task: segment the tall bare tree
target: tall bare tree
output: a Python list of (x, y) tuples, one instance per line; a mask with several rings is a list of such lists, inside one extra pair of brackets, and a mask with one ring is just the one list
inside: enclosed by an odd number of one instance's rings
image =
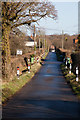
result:
[(9, 34), (12, 28), (13, 29), (15, 27), (17, 27), (23, 25), (29, 25), (33, 22), (36, 22), (42, 18), (46, 17), (47, 16), (53, 18), (51, 19), (56, 19), (57, 15), (54, 5), (49, 2), (23, 2), (25, 3), (19, 2), (2, 2), (2, 45), (3, 53), (2, 51), (3, 56), (4, 66), (5, 70), (4, 68), (5, 72), (7, 69), (7, 67), (10, 63), (10, 51), (9, 38)]

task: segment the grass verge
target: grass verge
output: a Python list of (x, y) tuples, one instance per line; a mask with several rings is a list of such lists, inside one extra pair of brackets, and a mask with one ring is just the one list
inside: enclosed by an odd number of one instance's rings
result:
[(74, 93), (74, 95), (75, 93), (80, 101), (80, 78), (78, 82), (76, 80), (76, 75), (73, 73), (69, 74), (69, 69), (67, 69), (65, 68), (65, 64), (62, 63), (61, 65), (61, 69), (63, 74), (66, 79), (67, 82), (71, 87)]
[[(28, 71), (23, 74), (19, 77), (19, 79), (16, 78), (18, 77), (14, 77), (14, 79), (13, 80), (2, 85), (2, 102), (3, 104), (8, 100), (18, 91), (27, 83), (29, 82), (34, 75), (40, 68), (41, 67), (40, 63), (34, 63), (36, 64), (32, 65), (30, 73), (28, 73)], [(26, 68), (25, 67), (25, 69), (26, 69)]]
[(43, 65), (44, 65), (44, 63), (45, 59), (48, 54), (48, 52), (44, 52), (46, 53), (42, 56), (44, 57), (41, 57), (41, 59), (40, 64)]
[[(7, 82), (4, 84), (2, 84), (2, 103), (4, 104), (18, 91), (26, 84), (27, 84), (39, 69), (40, 69), (41, 65), (40, 63), (36, 63), (32, 65), (30, 71), (30, 73), (27, 72), (29, 71), (24, 72), (19, 78), (18, 80), (17, 76), (13, 78), (15, 79), (11, 80), (13, 81)], [(46, 52), (43, 58), (44, 59), (45, 59), (48, 53), (49, 52)], [(26, 67), (22, 68), (25, 70), (26, 70)]]

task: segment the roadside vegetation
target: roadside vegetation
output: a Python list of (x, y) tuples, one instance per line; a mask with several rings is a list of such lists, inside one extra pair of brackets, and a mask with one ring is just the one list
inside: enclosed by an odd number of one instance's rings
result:
[[(27, 83), (29, 82), (34, 75), (39, 69), (41, 66), (38, 62), (38, 64), (36, 63), (33, 65), (32, 65), (30, 73), (27, 72), (29, 71), (27, 71), (20, 76), (18, 80), (17, 75), (16, 78), (15, 76), (13, 80), (2, 85), (2, 101), (3, 103), (9, 99), (11, 98), (9, 97), (11, 97), (18, 91)], [(26, 70), (26, 67), (25, 68)]]
[(80, 51), (75, 51), (75, 52), (71, 54), (72, 62), (73, 60), (72, 67), (74, 68), (72, 70), (75, 74), (75, 70), (78, 65), (79, 71), (79, 76), (80, 74)]
[(76, 78), (76, 71), (75, 73), (76, 69), (76, 66), (80, 67), (80, 63), (79, 65), (80, 60), (79, 57), (80, 57), (80, 53), (79, 52), (75, 52), (73, 55), (73, 53), (71, 54), (72, 62), (72, 67), (71, 74), (69, 74), (69, 70), (71, 70), (67, 67), (66, 69), (66, 66), (64, 62), (65, 61), (63, 61), (66, 56), (64, 56), (68, 53), (65, 52), (65, 53), (59, 49), (56, 50), (57, 59), (58, 61), (62, 61), (61, 66), (60, 64), (61, 69), (66, 81), (70, 86), (71, 87), (74, 94), (78, 96), (76, 97), (78, 97), (80, 101), (80, 74), (79, 76), (79, 80), (77, 83)]
[(65, 54), (66, 53), (64, 53), (58, 49), (56, 49), (57, 60), (59, 61), (63, 61)]
[[(15, 96), (16, 91), (17, 92), (30, 81), (35, 74), (37, 72), (38, 72), (41, 66), (41, 64), (39, 64), (43, 61), (40, 59), (39, 63), (37, 63), (37, 61), (32, 65), (31, 66), (30, 73), (28, 73), (28, 70), (26, 70), (26, 66), (21, 68), (20, 72), (21, 71), (25, 70), (24, 71), (26, 72), (24, 72), (19, 76), (19, 80), (17, 76), (14, 77), (11, 81), (5, 82), (3, 83), (2, 88), (2, 103), (5, 104), (14, 94)], [(45, 59), (48, 53), (49, 52), (44, 52), (46, 53), (42, 55), (44, 56), (40, 57), (44, 59)]]
[(78, 83), (76, 80), (76, 75), (72, 72), (73, 73), (69, 74), (69, 69), (66, 69), (65, 63), (64, 65), (62, 62), (61, 67), (61, 69), (64, 76), (67, 82), (71, 87), (75, 95), (76, 94), (80, 100), (80, 77)]

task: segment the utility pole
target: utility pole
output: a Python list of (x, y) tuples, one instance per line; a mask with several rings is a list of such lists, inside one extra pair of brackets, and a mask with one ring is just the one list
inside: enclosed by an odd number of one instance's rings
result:
[(34, 27), (34, 31), (33, 35), (34, 39), (34, 47), (35, 45), (35, 24)]
[(45, 36), (45, 42), (46, 46), (45, 44), (47, 50), (47, 43), (46, 34)]
[(34, 49), (36, 55), (36, 50), (35, 39), (35, 24), (34, 26), (34, 31), (33, 35), (34, 43)]
[(44, 50), (45, 48), (45, 35), (44, 37)]
[(39, 52), (40, 50), (40, 35), (39, 37)]
[(62, 29), (62, 50), (64, 47), (64, 31)]
[(40, 51), (40, 30), (38, 31), (39, 41), (39, 53)]

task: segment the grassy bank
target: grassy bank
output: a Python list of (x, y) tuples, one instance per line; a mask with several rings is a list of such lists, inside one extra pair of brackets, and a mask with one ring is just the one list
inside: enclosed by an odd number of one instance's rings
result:
[(76, 94), (80, 101), (80, 77), (78, 83), (76, 80), (76, 75), (73, 73), (69, 74), (69, 69), (67, 69), (65, 68), (65, 64), (61, 64), (61, 69), (64, 76), (67, 82), (71, 87), (74, 93), (75, 94)]
[[(31, 66), (30, 73), (27, 72), (29, 71), (25, 71), (26, 69), (26, 67), (23, 68), (23, 69), (25, 72), (24, 73), (20, 75), (19, 80), (16, 75), (16, 78), (15, 76), (13, 80), (12, 78), (12, 81), (4, 83), (3, 82), (2, 89), (2, 102), (3, 104), (9, 99), (18, 91), (26, 84), (27, 84), (39, 69), (40, 69), (41, 65), (40, 63), (36, 63)], [(48, 53), (46, 52), (44, 56), (44, 60), (45, 59)]]
[(18, 91), (27, 83), (29, 82), (36, 72), (40, 69), (41, 65), (39, 63), (35, 63), (31, 68), (31, 72), (29, 74), (28, 71), (23, 74), (19, 77), (19, 78), (18, 80), (16, 76), (13, 80), (2, 85), (2, 102), (4, 103), (6, 101)]
[[(61, 69), (64, 76), (67, 82), (70, 86), (71, 87), (73, 92), (75, 93), (73, 94), (76, 94), (80, 101), (80, 77), (78, 83), (76, 80), (76, 75), (74, 73), (76, 72), (73, 73), (72, 71), (70, 75), (69, 73), (69, 68), (66, 69), (66, 67), (64, 63), (61, 64)], [(63, 61), (63, 59), (67, 53), (72, 52), (68, 50), (66, 51), (62, 51), (61, 49), (57, 49), (56, 52), (58, 62), (59, 61)], [(73, 68), (75, 66), (74, 61), (75, 61), (78, 65), (80, 63), (78, 63), (80, 59), (78, 59), (79, 57), (78, 58), (79, 54), (77, 57), (75, 56), (72, 57), (76, 60), (73, 61)], [(76, 61), (77, 61), (78, 62), (76, 62)], [(76, 66), (77, 66), (77, 65), (76, 64)], [(74, 68), (74, 70), (75, 70), (75, 69)]]

